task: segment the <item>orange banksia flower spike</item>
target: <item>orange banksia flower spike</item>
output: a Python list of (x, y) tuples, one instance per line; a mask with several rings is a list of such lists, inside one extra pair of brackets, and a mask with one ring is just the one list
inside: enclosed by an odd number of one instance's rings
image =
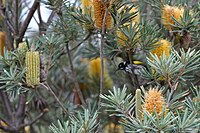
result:
[[(93, 8), (93, 15), (95, 23), (96, 28), (101, 29), (102, 29), (103, 21), (106, 9), (107, 7), (108, 9), (108, 4), (104, 3), (103, 0), (93, 0), (92, 4)], [(112, 26), (112, 18), (110, 13), (108, 13), (108, 15), (106, 17), (105, 29), (111, 28)]]
[(6, 32), (0, 32), (0, 55), (4, 56), (4, 50), (6, 43)]

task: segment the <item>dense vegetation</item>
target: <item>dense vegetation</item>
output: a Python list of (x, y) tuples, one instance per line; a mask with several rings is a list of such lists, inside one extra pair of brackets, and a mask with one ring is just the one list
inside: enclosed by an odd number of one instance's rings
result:
[[(198, 133), (200, 130), (200, 30), (200, 4), (199, 0), (89, 0), (34, 0), (33, 2), (25, 0), (0, 0), (0, 111), (0, 132), (10, 132), (41, 133), (45, 132), (62, 133), (91, 133), (95, 132), (112, 133), (136, 132), (141, 133), (149, 133), (153, 132), (157, 133), (171, 132), (176, 133), (189, 132)], [(37, 22), (38, 30), (34, 31), (28, 27), (32, 18)], [(44, 6), (49, 9), (50, 15), (46, 22), (42, 14)]]

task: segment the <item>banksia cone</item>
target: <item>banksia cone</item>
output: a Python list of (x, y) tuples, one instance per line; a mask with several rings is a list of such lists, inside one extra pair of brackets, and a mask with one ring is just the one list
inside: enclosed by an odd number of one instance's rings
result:
[(152, 54), (156, 54), (158, 57), (159, 59), (163, 54), (164, 52), (167, 58), (168, 58), (170, 54), (171, 47), (172, 45), (170, 44), (172, 43), (166, 40), (163, 39), (158, 42), (159, 46), (157, 46), (157, 47), (153, 49)]
[[(93, 12), (94, 17), (95, 25), (98, 29), (102, 29), (103, 22), (106, 9), (107, 7), (108, 9), (108, 4), (104, 3), (103, 0), (93, 0), (92, 4), (94, 13)], [(112, 18), (110, 13), (108, 13), (108, 15), (106, 17), (105, 29), (111, 28), (112, 26)]]
[(142, 109), (142, 104), (141, 106), (142, 102), (141, 91), (142, 90), (138, 89), (137, 88), (135, 96), (136, 102), (135, 110), (136, 114), (136, 118), (141, 119), (142, 115), (142, 111), (141, 113)]
[(162, 95), (161, 91), (157, 90), (159, 89), (150, 88), (150, 89), (145, 95), (145, 97), (144, 110), (148, 112), (152, 115), (156, 109), (157, 114), (160, 115), (161, 115), (162, 111), (162, 110), (166, 105), (166, 104)]
[(163, 25), (169, 30), (173, 30), (173, 27), (169, 24), (173, 24), (174, 25), (175, 23), (173, 19), (172, 20), (172, 16), (178, 21), (180, 22), (181, 20), (181, 16), (182, 18), (184, 13), (184, 9), (182, 6), (181, 8), (174, 6), (165, 5), (162, 10), (162, 14), (161, 16)]
[[(88, 70), (90, 78), (93, 78), (100, 79), (101, 73), (101, 63), (100, 58), (96, 58), (98, 59), (94, 59), (89, 62)], [(105, 88), (111, 88), (113, 83), (113, 82), (109, 75), (106, 68), (105, 70), (104, 68), (104, 74)]]
[(0, 32), (0, 55), (4, 56), (4, 50), (6, 42), (6, 32)]
[(29, 86), (34, 86), (40, 83), (40, 59), (39, 52), (37, 51), (34, 52), (32, 51), (28, 52), (26, 54), (26, 81)]

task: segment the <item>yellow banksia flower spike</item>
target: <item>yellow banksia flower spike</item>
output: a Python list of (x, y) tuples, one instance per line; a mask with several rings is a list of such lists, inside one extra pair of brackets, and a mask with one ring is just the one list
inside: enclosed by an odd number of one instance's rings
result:
[[(89, 74), (90, 79), (91, 78), (95, 78), (100, 79), (101, 73), (101, 62), (100, 58), (96, 58), (98, 59), (94, 59), (89, 62), (88, 70)], [(105, 88), (111, 88), (113, 84), (113, 82), (111, 78), (108, 73), (107, 69), (105, 67), (104, 72), (104, 78)]]
[(150, 88), (150, 89), (147, 93), (146, 91), (145, 98), (145, 102), (143, 106), (143, 109), (149, 113), (149, 114), (153, 115), (153, 114), (156, 109), (157, 114), (160, 116), (162, 112), (162, 111), (166, 105), (166, 104), (163, 97), (162, 92), (160, 91), (156, 88), (157, 89), (153, 88), (154, 89)]
[(160, 44), (158, 45), (160, 46), (155, 47), (152, 52), (152, 54), (156, 54), (158, 57), (159, 59), (163, 54), (164, 52), (167, 58), (169, 57), (172, 45), (171, 42), (168, 41), (164, 39), (162, 39), (156, 43)]
[[(96, 28), (101, 29), (102, 29), (103, 21), (106, 9), (108, 5), (107, 6), (104, 2), (103, 4), (103, 0), (93, 0), (92, 4), (93, 10), (93, 15), (95, 23)], [(108, 15), (106, 17), (105, 29), (113, 28), (112, 27), (112, 23), (113, 25), (112, 20), (112, 18), (110, 13), (108, 13)]]
[(88, 15), (90, 12), (91, 4), (91, 0), (82, 0), (82, 4), (81, 7), (84, 15), (87, 11)]
[(173, 30), (173, 27), (169, 24), (175, 24), (174, 20), (172, 19), (172, 15), (177, 21), (181, 21), (181, 17), (183, 17), (184, 13), (184, 9), (183, 7), (179, 7), (166, 5), (162, 8), (162, 13), (161, 17), (163, 25), (169, 30)]
[(40, 83), (40, 56), (38, 51), (30, 51), (26, 53), (26, 62), (25, 60), (26, 64), (26, 81), (29, 86), (34, 86)]
[(4, 50), (6, 43), (6, 32), (0, 32), (0, 55), (4, 56)]

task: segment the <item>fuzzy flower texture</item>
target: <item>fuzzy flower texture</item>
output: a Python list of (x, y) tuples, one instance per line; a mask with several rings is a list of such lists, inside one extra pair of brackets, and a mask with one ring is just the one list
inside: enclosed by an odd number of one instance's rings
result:
[(159, 45), (152, 50), (152, 54), (156, 54), (158, 57), (159, 59), (164, 53), (166, 56), (166, 58), (168, 58), (170, 54), (171, 46), (171, 42), (168, 41), (164, 39), (162, 39), (155, 44), (157, 44)]
[(169, 30), (173, 30), (173, 26), (170, 25), (172, 24), (174, 25), (175, 23), (172, 17), (173, 16), (179, 23), (181, 20), (181, 16), (182, 18), (184, 13), (184, 9), (183, 7), (179, 7), (173, 6), (165, 5), (162, 10), (162, 16), (161, 14), (162, 20), (162, 22), (165, 27)]
[[(103, 21), (106, 9), (109, 6), (107, 5), (101, 0), (82, 0), (82, 8), (84, 15), (86, 11), (88, 13), (89, 13), (91, 9), (92, 16), (95, 23), (95, 27), (99, 29), (102, 29)], [(112, 26), (112, 18), (110, 13), (108, 13), (108, 15), (106, 17), (105, 29), (111, 28)]]
[[(98, 29), (102, 29), (103, 22), (105, 13), (107, 6), (107, 5), (100, 0), (93, 0), (92, 4), (94, 12), (94, 17), (95, 25)], [(108, 13), (108, 15), (106, 17), (105, 29), (111, 28), (112, 26), (112, 18), (110, 13)]]
[(162, 110), (165, 105), (164, 99), (162, 95), (161, 91), (160, 91), (157, 89), (150, 89), (145, 95), (145, 99), (144, 110), (148, 112), (152, 115), (154, 112), (155, 109), (157, 113), (159, 116), (162, 112)]

